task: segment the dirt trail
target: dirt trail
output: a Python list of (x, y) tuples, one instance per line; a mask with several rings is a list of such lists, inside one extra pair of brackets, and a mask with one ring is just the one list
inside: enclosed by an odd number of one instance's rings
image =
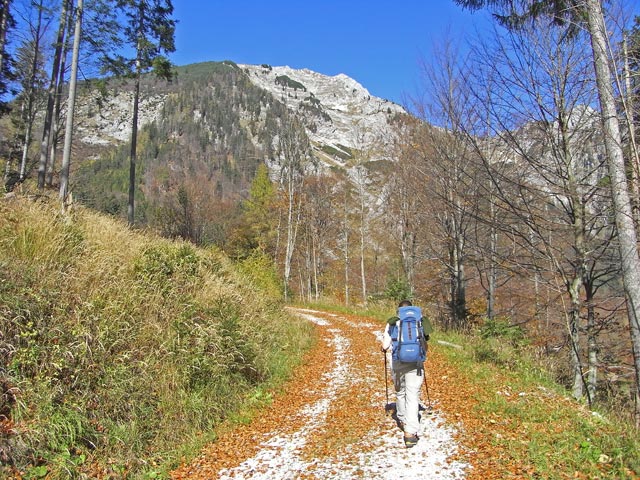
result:
[[(432, 358), (428, 359), (427, 370), (431, 400), (434, 409), (432, 415), (422, 414), (420, 440), (416, 447), (407, 450), (403, 445), (402, 434), (391, 417), (385, 412), (386, 398), (384, 359), (378, 344), (381, 327), (359, 317), (297, 309), (293, 312), (316, 324), (320, 339), (283, 393), (275, 396), (273, 403), (249, 425), (239, 427), (222, 435), (220, 440), (208, 446), (194, 462), (173, 472), (173, 479), (392, 479), (419, 478), (464, 479), (469, 465), (460, 462), (453, 427), (446, 424), (437, 402), (438, 387), (433, 388), (429, 374)], [(390, 381), (388, 387), (389, 402), (395, 401)], [(428, 402), (422, 389), (423, 404)]]

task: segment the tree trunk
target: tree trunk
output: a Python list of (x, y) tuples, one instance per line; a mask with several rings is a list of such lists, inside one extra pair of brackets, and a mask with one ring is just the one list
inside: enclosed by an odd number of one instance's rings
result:
[[(345, 190), (344, 207), (344, 269), (345, 291), (345, 305), (348, 306), (350, 305), (349, 272), (349, 237), (348, 214), (348, 205), (347, 200), (348, 196)], [(345, 184), (345, 189), (348, 187)]]
[(571, 308), (569, 314), (569, 323), (568, 328), (570, 340), (571, 351), (570, 355), (571, 361), (571, 366), (573, 370), (573, 379), (572, 394), (575, 399), (581, 399), (584, 394), (584, 380), (582, 374), (582, 370), (580, 350), (580, 298), (581, 278), (575, 275), (568, 289), (571, 303)]
[[(622, 143), (612, 83), (612, 72), (608, 63), (606, 29), (600, 0), (585, 0), (588, 17), (588, 27), (592, 45), (596, 79), (602, 113), (605, 145), (610, 176), (616, 226), (618, 231), (621, 267), (630, 327), (630, 334), (635, 370), (635, 396), (640, 398), (640, 257), (638, 253), (637, 235), (633, 219), (633, 215), (626, 175)], [(636, 403), (636, 422), (640, 423), (640, 406)]]
[(308, 234), (307, 239), (307, 252), (305, 260), (306, 266), (305, 264), (306, 269), (305, 274), (306, 286), (307, 294), (306, 294), (308, 303), (312, 301), (313, 291), (313, 275), (314, 267), (313, 265), (314, 257), (312, 240)]
[(51, 133), (57, 89), (57, 85), (64, 43), (64, 39), (67, 23), (68, 0), (63, 0), (61, 10), (58, 30), (48, 92), (47, 103), (43, 128), (40, 152), (40, 160), (38, 172), (38, 188), (44, 188), (46, 180), (47, 165), (52, 170), (49, 160)]
[(288, 202), (286, 239), (284, 265), (284, 291), (285, 301), (288, 301), (289, 293), (289, 284), (291, 273), (291, 264), (294, 247), (294, 218), (295, 194), (294, 181), (293, 177), (294, 173), (292, 168), (290, 167), (287, 182), (288, 180), (287, 194), (288, 192)]
[[(32, 132), (34, 120), (34, 110), (36, 82), (36, 78), (38, 71), (38, 61), (40, 57), (40, 41), (42, 25), (43, 6), (41, 0), (39, 5), (34, 5), (38, 12), (37, 24), (33, 30), (34, 39), (33, 50), (33, 55), (29, 75), (30, 75), (27, 96), (27, 101), (25, 117), (26, 117), (26, 126), (22, 157), (20, 171), (20, 181), (26, 179), (29, 148), (32, 138)], [(43, 188), (44, 184), (37, 183), (39, 188)]]
[(630, 68), (626, 34), (623, 40), (624, 88), (624, 93), (623, 98), (628, 134), (628, 141), (630, 149), (632, 205), (636, 225), (640, 225), (640, 160), (637, 146), (635, 138), (634, 111), (634, 93), (632, 87), (632, 76)]
[(132, 123), (130, 153), (129, 186), (128, 197), (128, 222), (131, 227), (135, 222), (135, 199), (136, 177), (137, 149), (138, 121), (139, 111), (140, 89), (142, 70), (142, 60), (143, 48), (142, 43), (144, 28), (145, 2), (140, 2), (138, 9), (138, 24), (137, 28), (138, 36), (136, 47), (135, 78), (133, 104)]
[(27, 101), (27, 105), (25, 108), (26, 112), (25, 116), (26, 120), (26, 127), (23, 145), (22, 150), (21, 162), (20, 167), (20, 180), (23, 181), (26, 177), (26, 173), (28, 161), (29, 147), (32, 138), (33, 116), (31, 113), (33, 109), (33, 100), (31, 92)]
[(489, 259), (489, 265), (487, 295), (487, 318), (492, 320), (495, 316), (495, 299), (497, 283), (497, 254), (498, 234), (496, 226), (496, 220), (497, 222), (493, 195), (490, 198), (490, 216), (491, 220), (490, 227), (490, 233), (489, 246), (490, 250)]
[(587, 394), (589, 403), (591, 406), (596, 399), (597, 390), (598, 368), (598, 353), (597, 331), (595, 310), (589, 299), (591, 295), (587, 295), (586, 301), (587, 305), (587, 352), (588, 362), (587, 385)]
[(455, 271), (456, 287), (455, 310), (456, 321), (457, 321), (459, 327), (463, 327), (466, 319), (466, 281), (465, 268), (462, 255), (463, 249), (460, 244), (463, 240), (460, 236), (456, 240), (456, 258)]
[(364, 193), (362, 190), (360, 193), (360, 270), (361, 278), (362, 300), (364, 305), (367, 306), (367, 289), (365, 265), (366, 229), (366, 223), (365, 204)]
[[(69, 17), (67, 21), (67, 33), (65, 37), (56, 89), (54, 109), (53, 121), (49, 143), (50, 143), (50, 152), (49, 156), (50, 162), (46, 184), (50, 188), (53, 184), (53, 176), (55, 169), (55, 165), (56, 153), (58, 145), (62, 116), (61, 118), (62, 96), (66, 65), (66, 59), (69, 49), (69, 40), (73, 34), (74, 24)], [(71, 1), (69, 0), (67, 10), (69, 12), (72, 6)]]
[(59, 196), (62, 201), (63, 207), (66, 203), (68, 194), (71, 149), (73, 129), (73, 122), (76, 94), (76, 89), (80, 40), (82, 27), (83, 5), (83, 0), (77, 0), (74, 38), (68, 100), (67, 108), (63, 157), (60, 178), (60, 185)]
[(135, 199), (136, 177), (137, 147), (138, 122), (139, 108), (140, 86), (141, 75), (140, 68), (140, 60), (138, 60), (136, 70), (133, 105), (132, 126), (130, 153), (129, 185), (128, 196), (128, 222), (130, 226), (133, 226), (135, 222)]
[[(450, 249), (451, 277), (451, 301), (452, 315), (455, 326), (459, 329), (464, 327), (466, 316), (466, 281), (464, 260), (463, 256), (465, 239), (461, 227), (461, 223), (456, 216), (456, 211), (451, 213), (450, 230), (450, 240), (451, 244)], [(453, 194), (450, 193), (450, 205), (456, 205), (458, 212), (460, 207), (459, 199), (453, 199)]]
[[(416, 234), (410, 230), (411, 215), (408, 198), (409, 196), (403, 190), (400, 194), (401, 202), (400, 227), (400, 243), (403, 269), (405, 274), (406, 280), (409, 286), (411, 295), (414, 291), (416, 252)], [(405, 190), (406, 186), (401, 188)]]

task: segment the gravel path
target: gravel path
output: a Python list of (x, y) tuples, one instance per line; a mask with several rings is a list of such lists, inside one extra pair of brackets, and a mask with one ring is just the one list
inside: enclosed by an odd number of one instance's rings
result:
[(294, 313), (314, 323), (318, 331), (320, 340), (282, 393), (275, 396), (273, 403), (249, 424), (221, 434), (220, 440), (208, 446), (199, 458), (173, 472), (173, 479), (349, 479), (356, 478), (375, 479), (436, 478), (445, 480), (465, 478), (468, 465), (461, 463), (458, 447), (455, 440), (455, 427), (448, 425), (439, 411), (436, 398), (431, 398), (434, 408), (430, 415), (425, 409), (421, 418), (420, 440), (414, 448), (406, 449), (403, 444), (402, 433), (386, 410), (388, 388), (389, 402), (395, 401), (390, 380), (385, 384), (384, 358), (379, 349), (380, 325), (374, 325), (359, 317), (299, 309), (293, 309)]

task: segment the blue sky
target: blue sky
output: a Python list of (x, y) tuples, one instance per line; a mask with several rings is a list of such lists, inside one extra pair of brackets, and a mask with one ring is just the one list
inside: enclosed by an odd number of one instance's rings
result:
[(465, 12), (451, 0), (318, 0), (314, 2), (282, 0), (173, 0), (175, 18), (179, 21), (176, 32), (176, 51), (171, 57), (173, 62), (178, 65), (207, 61), (231, 60), (237, 63), (256, 64), (287, 65), (293, 68), (307, 68), (327, 75), (346, 74), (361, 83), (371, 94), (401, 103), (405, 94), (415, 93), (420, 77), (419, 61), (428, 57), (435, 40), (448, 34), (458, 36), (466, 30), (473, 30), (486, 14)]

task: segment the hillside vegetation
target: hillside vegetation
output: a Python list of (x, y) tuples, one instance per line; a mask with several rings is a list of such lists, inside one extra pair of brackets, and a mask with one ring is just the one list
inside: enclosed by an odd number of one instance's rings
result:
[[(155, 228), (166, 236), (180, 236), (201, 244), (224, 245), (228, 233), (222, 226), (233, 216), (235, 205), (249, 187), (262, 160), (275, 157), (272, 139), (278, 136), (281, 120), (290, 117), (286, 106), (265, 91), (252, 84), (247, 75), (231, 62), (208, 62), (178, 68), (176, 80), (169, 84), (160, 83), (146, 76), (143, 83), (146, 91), (163, 99), (157, 119), (141, 128), (138, 157), (140, 162), (137, 184), (137, 223)], [(97, 149), (94, 145), (78, 145), (86, 154), (79, 163), (73, 194), (85, 205), (111, 214), (123, 216), (126, 212), (129, 168), (129, 143), (114, 143)], [(108, 87), (117, 91), (130, 89), (131, 85), (112, 80)], [(113, 111), (126, 106), (119, 97), (111, 97)], [(105, 135), (99, 127), (89, 131), (96, 136)], [(110, 126), (121, 124), (121, 118), (111, 118)], [(183, 211), (190, 210), (190, 220), (185, 223)], [(87, 90), (90, 99), (93, 91), (88, 83)]]
[(216, 249), (199, 249), (191, 245), (132, 231), (116, 220), (79, 208), (66, 217), (46, 202), (14, 198), (0, 202), (0, 380), (3, 386), (0, 401), (0, 477), (21, 474), (28, 478), (79, 478), (82, 473), (92, 478), (154, 478), (162, 466), (175, 465), (183, 451), (193, 451), (212, 438), (206, 434), (241, 406), (268, 401), (268, 389), (283, 379), (312, 342), (311, 327), (297, 319), (283, 318), (279, 284), (268, 263), (255, 256), (236, 266)]

